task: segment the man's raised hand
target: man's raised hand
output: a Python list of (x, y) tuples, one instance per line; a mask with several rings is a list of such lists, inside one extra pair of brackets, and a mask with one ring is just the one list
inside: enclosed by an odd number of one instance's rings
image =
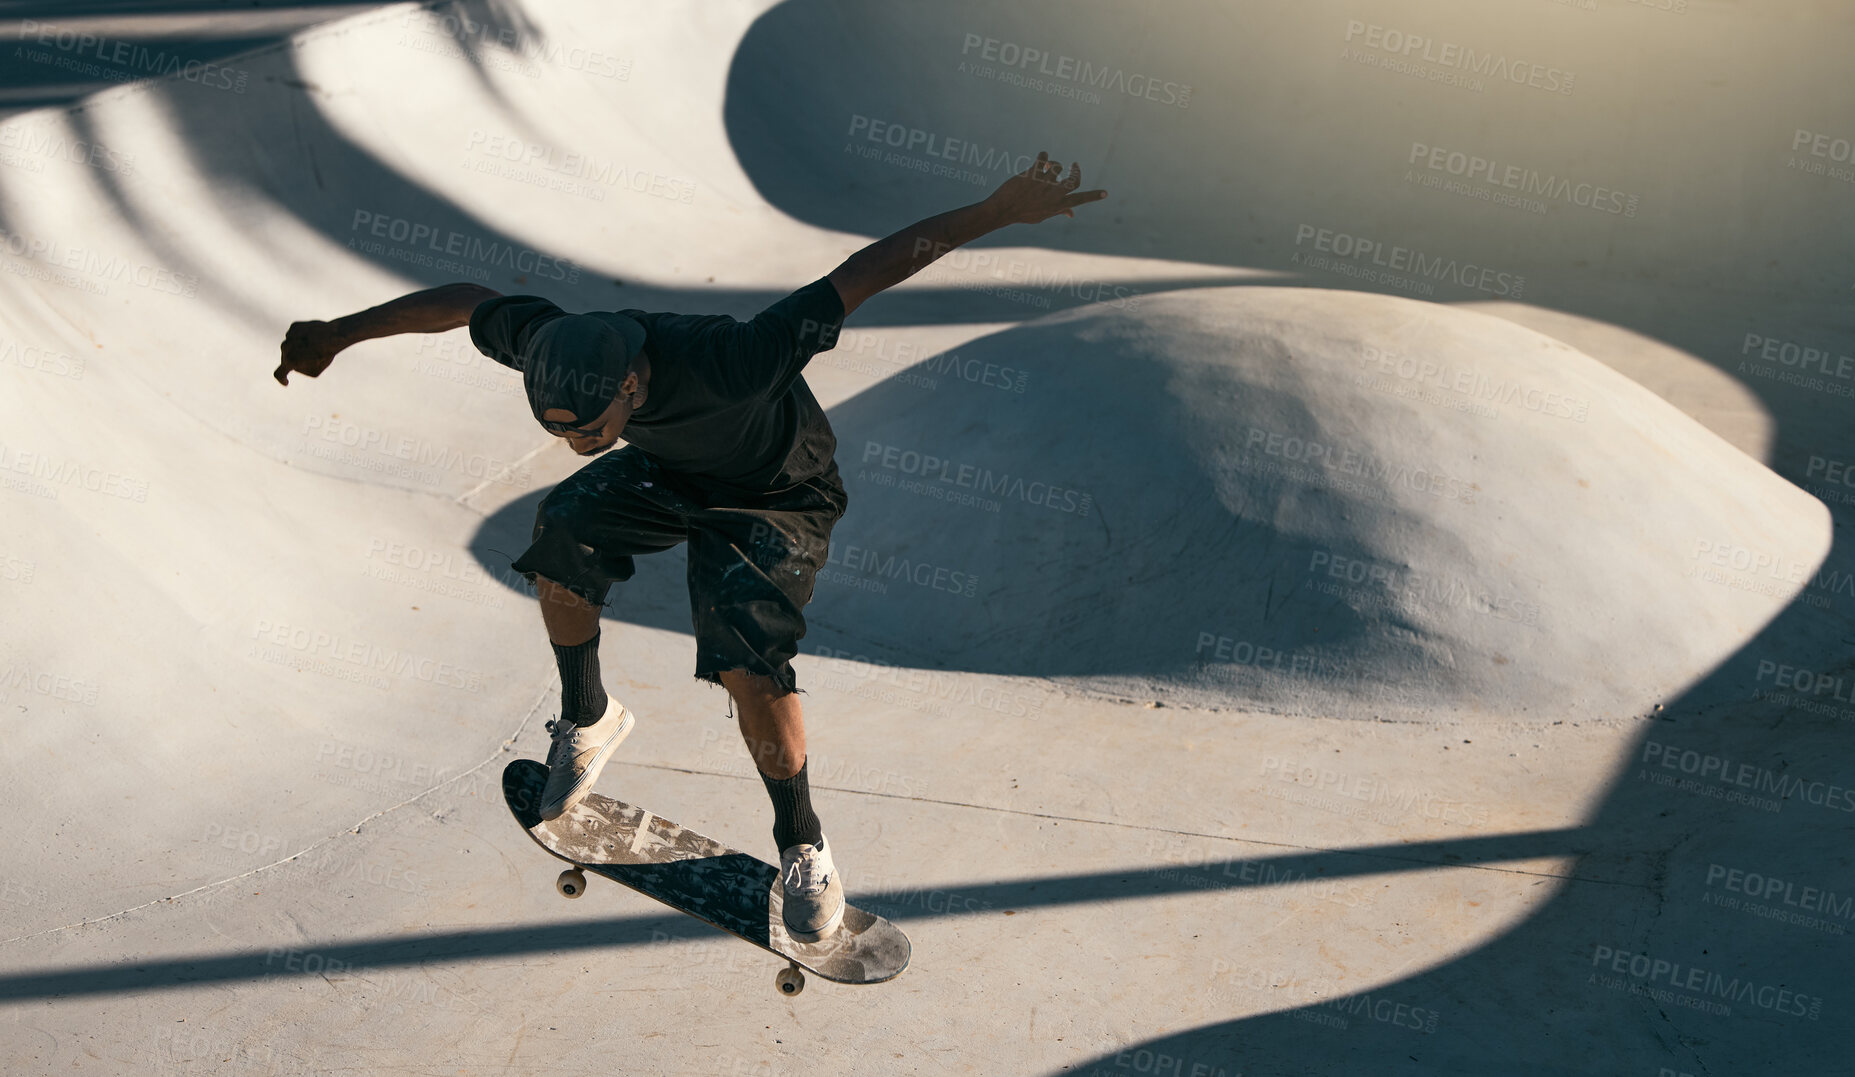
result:
[(281, 345), (281, 362), (272, 376), (281, 384), (287, 386), (289, 373), (298, 373), (311, 378), (319, 376), (346, 345), (331, 322), (323, 321), (298, 321), (290, 326)]
[(986, 199), (986, 203), (1009, 223), (1037, 223), (1058, 214), (1073, 218), (1073, 207), (1104, 198), (1107, 192), (1102, 189), (1078, 191), (1082, 181), (1079, 163), (1073, 163), (1066, 177), (1059, 162), (1050, 161), (1046, 151), (1039, 153), (1035, 162), (1023, 172), (1009, 178)]

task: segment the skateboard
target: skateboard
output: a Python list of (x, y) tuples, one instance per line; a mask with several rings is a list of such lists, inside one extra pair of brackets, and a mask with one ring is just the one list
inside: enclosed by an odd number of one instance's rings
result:
[(841, 924), (830, 936), (813, 944), (791, 938), (784, 925), (778, 868), (638, 807), (590, 792), (570, 811), (551, 821), (541, 821), (537, 810), (547, 778), (547, 767), (533, 760), (516, 759), (503, 772), (504, 797), (517, 820), (542, 849), (571, 865), (555, 882), (561, 895), (574, 899), (584, 894), (587, 871), (601, 875), (782, 957), (790, 963), (776, 975), (776, 986), (782, 995), (798, 995), (806, 982), (801, 968), (833, 982), (856, 984), (881, 983), (897, 977), (908, 965), (912, 946), (906, 935), (888, 920), (846, 903)]

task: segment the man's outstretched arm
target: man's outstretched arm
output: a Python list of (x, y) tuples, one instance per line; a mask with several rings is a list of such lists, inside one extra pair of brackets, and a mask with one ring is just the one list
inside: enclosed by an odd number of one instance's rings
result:
[(1009, 224), (1036, 223), (1060, 213), (1073, 218), (1073, 207), (1105, 197), (1106, 190), (1077, 191), (1081, 183), (1080, 165), (1073, 163), (1065, 178), (1060, 163), (1049, 161), (1047, 152), (1040, 152), (1035, 163), (1021, 173), (1008, 179), (985, 200), (920, 221), (858, 251), (827, 276), (843, 300), (846, 316), (868, 298), (906, 279), (951, 250)]
[(366, 340), (406, 333), (438, 333), (467, 325), (476, 306), (501, 294), (486, 287), (469, 283), (456, 283), (413, 293), (369, 309), (330, 321), (302, 321), (291, 324), (281, 347), (281, 361), (273, 376), (285, 386), (290, 372), (316, 378), (342, 349)]

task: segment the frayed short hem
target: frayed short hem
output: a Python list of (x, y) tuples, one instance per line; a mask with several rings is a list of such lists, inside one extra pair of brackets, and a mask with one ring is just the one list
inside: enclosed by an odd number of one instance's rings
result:
[(544, 580), (580, 599), (588, 605), (603, 610), (612, 607), (611, 583), (623, 581), (609, 581), (598, 590), (568, 583), (555, 579), (536, 570), (520, 570), (511, 565), (511, 571), (523, 578), (528, 584), (529, 597), (539, 599), (540, 593), (539, 582)]
[[(754, 674), (744, 668), (740, 671), (756, 676), (762, 676), (772, 680), (782, 689), (785, 694), (805, 694), (804, 690), (797, 687), (796, 682), (796, 673), (789, 679), (770, 674)], [(719, 687), (725, 687), (721, 681), (719, 672), (693, 674), (696, 679)]]

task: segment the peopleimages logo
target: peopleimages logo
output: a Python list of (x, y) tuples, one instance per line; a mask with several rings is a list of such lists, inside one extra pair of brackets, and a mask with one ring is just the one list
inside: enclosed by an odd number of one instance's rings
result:
[(83, 378), (86, 363), (83, 357), (31, 345), (20, 345), (12, 340), (0, 341), (0, 364), (13, 365), (26, 369), (77, 379)]
[(1383, 63), (1388, 69), (1402, 70), (1401, 66), (1419, 62), (1454, 71), (1568, 95), (1572, 93), (1576, 77), (1573, 72), (1429, 37), (1356, 20), (1348, 20), (1344, 39), (1351, 46), (1360, 46), (1391, 57)]
[(1541, 173), (1535, 169), (1444, 147), (1413, 141), (1406, 164), (1419, 165), (1426, 170), (1515, 191), (1545, 199), (1624, 217), (1635, 217), (1640, 201), (1639, 196), (1598, 184), (1574, 181), (1566, 176)]
[(125, 282), (161, 293), (191, 298), (196, 295), (199, 276), (192, 274), (182, 274), (163, 267), (127, 261), (119, 256), (89, 248), (73, 247), (58, 241), (0, 229), (0, 253), (38, 263), (51, 268), (67, 270), (81, 277), (92, 277), (100, 281)]
[(1265, 756), (1261, 772), (1263, 778), (1300, 786), (1333, 796), (1374, 804), (1384, 804), (1399, 812), (1414, 813), (1423, 817), (1479, 827), (1489, 825), (1492, 808), (1436, 794), (1432, 790), (1397, 787), (1382, 778), (1339, 771), (1326, 764), (1303, 763), (1297, 760)]
[(970, 166), (983, 172), (1015, 174), (1026, 170), (1034, 160), (1029, 155), (992, 147), (983, 147), (969, 139), (954, 138), (895, 122), (852, 113), (847, 138), (860, 138), (906, 153), (917, 153)]
[(860, 463), (920, 480), (1079, 515), (1089, 516), (1093, 503), (1093, 495), (1046, 481), (997, 471), (985, 467), (946, 459), (931, 454), (870, 441), (865, 446)]
[(967, 597), (975, 596), (978, 579), (974, 574), (891, 553), (883, 553), (869, 547), (849, 543), (833, 544), (827, 555), (827, 563), (880, 580), (909, 582), (917, 586)]
[[(571, 284), (577, 282), (581, 269), (570, 260), (542, 254), (536, 251), (382, 213), (358, 208), (353, 214), (349, 247), (373, 254), (383, 254), (394, 259), (446, 270), (458, 268), (457, 263), (435, 259), (433, 255), (491, 266), (502, 266), (518, 273)], [(359, 236), (406, 244), (407, 248), (387, 248), (377, 242), (362, 245)]]
[[(323, 448), (310, 443), (310, 454), (362, 467), (369, 466), (360, 462), (370, 455), (401, 463), (394, 467), (369, 467), (434, 485), (437, 479), (434, 472), (451, 471), (472, 478), (509, 485), (527, 481), (529, 469), (512, 462), (478, 453), (467, 453), (420, 438), (395, 434), (334, 418), (312, 414), (305, 416), (303, 431), (306, 440), (312, 437), (330, 445), (356, 450), (355, 455), (316, 450)], [(420, 473), (421, 467), (434, 470)]]
[(1717, 887), (1767, 902), (1778, 900), (1781, 904), (1810, 912), (1823, 913), (1847, 921), (1855, 921), (1855, 898), (1820, 888), (1804, 885), (1786, 879), (1710, 863), (1704, 883), (1710, 888)]
[[(128, 40), (109, 37), (24, 18), (21, 22), (15, 39), (42, 47), (35, 51), (16, 45), (12, 59), (52, 65), (75, 74), (118, 81), (128, 81), (156, 77), (174, 77), (206, 87), (245, 94), (249, 80), (249, 72), (181, 57)], [(104, 67), (88, 61), (93, 60), (112, 66)]]
[[(135, 158), (133, 154), (118, 152), (95, 141), (68, 137), (62, 131), (26, 124), (9, 124), (0, 128), (0, 152), (0, 160), (9, 163), (23, 163), (37, 159), (61, 160), (94, 168), (126, 177), (134, 173)], [(28, 165), (34, 172), (40, 169)]]
[(466, 154), (476, 154), (474, 163), (466, 157), (466, 169), (603, 201), (605, 188), (623, 189), (688, 204), (696, 191), (696, 182), (636, 169), (580, 151), (563, 151), (557, 147), (526, 141), (515, 135), (478, 129), (472, 129), (465, 143)]
[[(959, 282), (963, 279), (978, 278), (978, 284), (972, 290), (1013, 298), (1025, 294), (988, 287), (986, 281), (1021, 284), (1031, 289), (1068, 293), (1083, 302), (1101, 302), (1120, 309), (1137, 310), (1142, 292), (1129, 286), (1087, 277), (1077, 278), (1067, 269), (1047, 269), (1037, 262), (1002, 257), (995, 252), (970, 250), (918, 238), (913, 249), (917, 256), (931, 249), (935, 261), (922, 272), (920, 280)], [(1029, 302), (1040, 307), (1049, 307), (1049, 294), (1029, 293)]]
[(1855, 687), (1840, 676), (1818, 673), (1808, 669), (1764, 659), (1759, 661), (1755, 680), (1762, 682), (1770, 677), (1776, 686), (1808, 696), (1818, 697), (1827, 696), (1842, 703), (1855, 703)]
[(0, 689), (27, 691), (57, 699), (93, 707), (97, 700), (100, 687), (98, 683), (34, 668), (28, 664), (13, 664), (0, 671)]
[[(1034, 71), (1042, 76), (1183, 108), (1190, 104), (1192, 85), (1137, 73), (1131, 74), (1120, 68), (1094, 64), (1090, 61), (973, 33), (964, 33), (961, 56), (970, 56), (976, 49), (980, 59), (1022, 72)], [(1035, 89), (1046, 89), (1038, 80), (1026, 83)], [(976, 69), (977, 73), (988, 74), (990, 69)]]
[(41, 452), (21, 451), (0, 443), (0, 474), (9, 472), (47, 483), (52, 486), (38, 488), (55, 500), (58, 487), (78, 487), (88, 491), (137, 502), (146, 502), (149, 489), (148, 481), (79, 462), (49, 456)]
[(1760, 766), (1690, 749), (1682, 749), (1652, 740), (1646, 740), (1640, 762), (1644, 768), (1654, 767), (1772, 795), (1782, 800), (1796, 797), (1812, 805), (1845, 812), (1855, 812), (1855, 789), (1818, 780), (1808, 780)]
[(1516, 595), (1499, 592), (1486, 585), (1449, 574), (1416, 571), (1407, 566), (1390, 565), (1319, 549), (1312, 552), (1307, 570), (1309, 578), (1303, 586), (1334, 597), (1343, 597), (1364, 608), (1375, 599), (1464, 610), (1527, 626), (1538, 626), (1542, 607)]
[[(1461, 286), (1501, 297), (1519, 298), (1524, 290), (1525, 276), (1451, 258), (1432, 255), (1416, 249), (1302, 223), (1297, 226), (1294, 242), (1297, 250), (1290, 260), (1293, 265), (1306, 262), (1316, 268), (1328, 268), (1330, 262), (1324, 256), (1378, 269), (1410, 274), (1417, 278), (1450, 281)], [(1307, 256), (1299, 249), (1310, 243), (1315, 254)]]
[[(1335, 446), (1250, 426), (1244, 448), (1308, 467), (1283, 469), (1281, 473), (1296, 481), (1325, 478), (1324, 471), (1361, 479), (1371, 488), (1387, 491), (1400, 488), (1463, 503), (1474, 503), (1477, 489), (1475, 484), (1426, 467), (1391, 462), (1351, 448)], [(1340, 488), (1353, 489), (1350, 483)]]
[(1760, 361), (1845, 380), (1855, 380), (1855, 357), (1837, 354), (1831, 351), (1756, 333), (1746, 333), (1741, 348), (1741, 355), (1755, 355)]
[[(1819, 1020), (1823, 1001), (1820, 996), (1806, 995), (1785, 987), (1731, 977), (1696, 966), (1604, 945), (1596, 945), (1591, 966), (1636, 981), (1629, 992), (1700, 1009), (1708, 1007), (1694, 1004), (1704, 999), (1664, 999), (1656, 988), (1670, 988), (1728, 1001), (1749, 1004), (1768, 1011)], [(1607, 987), (1618, 988), (1624, 986), (1619, 982), (1601, 979), (1594, 972), (1592, 981)]]
[(360, 668), (398, 676), (410, 676), (423, 682), (475, 692), (482, 688), (481, 672), (410, 652), (303, 626), (257, 619), (250, 630), (250, 638), (261, 643), (289, 649), (304, 656), (348, 663)]

